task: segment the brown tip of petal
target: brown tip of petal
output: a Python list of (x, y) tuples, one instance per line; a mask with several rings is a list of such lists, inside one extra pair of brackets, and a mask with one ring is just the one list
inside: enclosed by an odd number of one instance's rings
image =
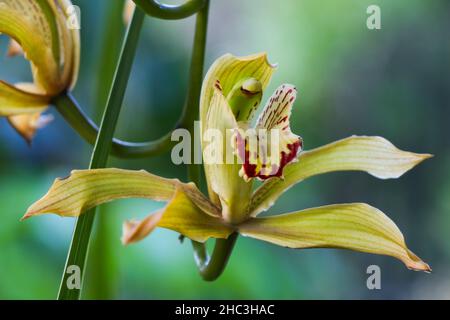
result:
[(126, 221), (123, 223), (122, 232), (123, 234), (121, 238), (121, 241), (123, 245), (128, 245), (134, 242), (132, 240), (134, 232), (137, 227), (139, 223), (140, 222), (134, 221)]
[(127, 245), (135, 243), (141, 240), (151, 233), (157, 226), (158, 223), (162, 217), (164, 211), (159, 211), (149, 216), (141, 221), (126, 221), (123, 225), (123, 230), (122, 228), (123, 234), (121, 240), (123, 245)]
[(423, 261), (416, 255), (412, 252), (413, 251), (408, 250), (408, 255), (409, 259), (408, 260), (404, 262), (408, 269), (415, 271), (422, 271), (427, 273), (431, 273), (432, 269), (428, 264)]
[(32, 217), (34, 215), (31, 213), (26, 213), (20, 220), (21, 222), (26, 220)]

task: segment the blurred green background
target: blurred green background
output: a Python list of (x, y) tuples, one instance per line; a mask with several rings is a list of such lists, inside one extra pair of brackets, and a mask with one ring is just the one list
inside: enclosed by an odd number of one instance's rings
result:
[[(100, 214), (101, 228), (91, 250), (86, 298), (189, 299), (367, 299), (450, 298), (450, 141), (449, 137), (450, 101), (450, 2), (446, 0), (324, 0), (211, 0), (206, 69), (219, 55), (229, 52), (239, 56), (266, 50), (271, 61), (280, 64), (265, 97), (283, 82), (294, 83), (301, 92), (292, 117), (293, 131), (303, 136), (307, 150), (353, 134), (381, 135), (404, 150), (431, 153), (436, 156), (397, 180), (380, 181), (362, 173), (335, 173), (313, 178), (289, 190), (268, 213), (281, 213), (308, 207), (341, 202), (366, 202), (381, 209), (396, 222), (404, 234), (411, 249), (432, 265), (433, 274), (410, 272), (399, 262), (391, 258), (339, 250), (291, 250), (240, 237), (228, 267), (223, 276), (215, 283), (204, 283), (197, 274), (189, 241), (180, 244), (177, 233), (160, 229), (138, 245), (123, 247), (120, 242), (121, 224), (125, 219), (140, 218), (162, 205), (140, 200), (125, 200), (102, 206)], [(56, 177), (66, 176), (71, 169), (87, 168), (91, 150), (51, 108), (56, 120), (38, 134), (31, 148), (1, 119), (0, 134), (0, 299), (55, 299), (75, 220), (46, 216), (20, 223), (19, 219), (30, 204), (43, 195)], [(183, 104), (186, 89), (195, 18), (178, 21), (165, 21), (147, 18), (116, 136), (125, 139), (140, 141), (158, 137), (169, 130), (175, 122)], [(122, 0), (73, 0), (82, 11), (82, 61), (79, 80), (74, 94), (86, 111), (97, 121), (104, 105), (105, 95), (123, 35)], [(145, 169), (157, 174), (185, 179), (185, 167), (171, 165), (170, 154), (146, 160), (120, 161), (112, 158), (109, 165), (126, 168)], [(6, 58), (7, 38), (2, 35), (0, 42), (0, 78), (13, 82), (32, 79), (28, 65), (24, 58)], [(366, 268), (372, 264), (380, 265), (382, 273), (382, 289), (371, 291), (366, 288)], [(382, 30), (368, 30), (366, 8), (372, 4), (380, 5), (382, 15)], [(96, 286), (103, 277), (108, 285)]]

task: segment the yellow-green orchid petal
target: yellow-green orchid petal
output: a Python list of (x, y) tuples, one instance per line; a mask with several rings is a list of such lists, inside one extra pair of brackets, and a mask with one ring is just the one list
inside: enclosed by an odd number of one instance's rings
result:
[(392, 256), (402, 261), (409, 269), (423, 271), (432, 271), (429, 266), (407, 248), (402, 234), (393, 221), (391, 220), (379, 210), (366, 204), (357, 203), (333, 205), (309, 209), (288, 214), (264, 218), (254, 218), (239, 226), (239, 232), (243, 235), (276, 244), (284, 247), (295, 248), (340, 248), (376, 254)]
[(162, 227), (176, 231), (196, 241), (205, 242), (209, 237), (220, 238), (227, 238), (234, 230), (221, 219), (219, 209), (212, 204), (192, 183), (184, 184), (175, 179), (167, 179), (156, 176), (144, 171), (136, 171), (116, 169), (97, 169), (95, 170), (87, 170), (73, 171), (69, 177), (64, 179), (57, 179), (46, 195), (29, 208), (23, 219), (42, 214), (51, 213), (66, 217), (77, 217), (89, 209), (112, 200), (128, 198), (145, 198), (160, 201), (169, 201), (168, 205), (161, 211), (147, 218), (140, 223), (134, 222), (127, 222), (124, 227), (123, 243), (130, 243), (135, 242), (146, 236), (156, 227)]
[(98, 169), (94, 170), (74, 170), (69, 177), (62, 179), (56, 179), (47, 194), (37, 202), (30, 206), (24, 218), (49, 213), (53, 213), (61, 216), (76, 217), (80, 215), (85, 211), (99, 205), (116, 199), (131, 198), (146, 198), (158, 201), (169, 201), (173, 197), (176, 187), (180, 182), (174, 179), (167, 179), (159, 177), (143, 171), (138, 171), (115, 169)]
[(44, 94), (36, 93), (36, 90), (31, 88), (31, 85), (20, 84), (13, 86), (5, 82), (0, 80), (0, 116), (12, 116), (22, 114), (30, 114), (43, 112), (47, 107), (50, 102), (50, 97)]
[(4, 33), (8, 35), (20, 44), (26, 55), (32, 64), (36, 81), (43, 87), (47, 93), (52, 94), (55, 87), (59, 87), (59, 60), (56, 59), (57, 50), (54, 50), (54, 42), (59, 41), (59, 37), (55, 37), (53, 30), (57, 29), (55, 21), (50, 18), (48, 13), (52, 9), (47, 1), (42, 1), (38, 2), (30, 0), (2, 0), (0, 3), (0, 32)]
[(73, 171), (69, 177), (62, 179), (56, 179), (47, 194), (28, 209), (24, 218), (50, 213), (68, 217), (77, 217), (87, 210), (99, 205), (116, 199), (133, 198), (144, 198), (159, 201), (171, 201), (178, 188), (207, 215), (214, 217), (220, 217), (220, 212), (196, 187), (193, 183), (185, 184), (176, 179), (168, 179), (153, 175), (143, 170), (139, 171), (116, 169), (110, 169), (80, 170)]
[(46, 0), (39, 1), (29, 0), (0, 0), (0, 32), (8, 35), (20, 45), (32, 67), (35, 84), (48, 95), (55, 95), (66, 89), (72, 88), (76, 80), (79, 64), (79, 32), (76, 28), (68, 30), (68, 14), (72, 5), (69, 0), (58, 0), (54, 1)]
[[(231, 90), (239, 83), (246, 79), (252, 78), (260, 83), (263, 91), (269, 83), (275, 67), (268, 62), (267, 57), (265, 53), (258, 54), (244, 57), (238, 57), (228, 54), (218, 58), (210, 68), (204, 80), (202, 87), (200, 103), (200, 113), (202, 144), (204, 144), (203, 138), (210, 107), (211, 109), (211, 101), (215, 93), (215, 87), (218, 80), (221, 86), (223, 96), (227, 97)], [(210, 198), (217, 204), (219, 204), (218, 197), (211, 188), (210, 171), (206, 169), (206, 176)]]
[(183, 189), (179, 188), (170, 202), (164, 209), (149, 216), (140, 222), (133, 221), (124, 223), (122, 241), (125, 245), (141, 240), (148, 235), (157, 227), (161, 227), (175, 231), (193, 240), (200, 242), (204, 242), (211, 238), (221, 238), (226, 239), (230, 234), (234, 232), (234, 228), (226, 224), (222, 219), (208, 215), (197, 206), (194, 203), (186, 194)]
[(268, 180), (261, 186), (254, 193), (250, 207), (251, 216), (255, 216), (261, 212), (268, 209), (278, 198), (283, 192), (295, 184), (312, 176), (335, 171), (364, 171), (378, 178), (384, 179), (393, 178), (397, 178), (424, 160), (432, 156), (428, 154), (418, 154), (397, 149), (394, 145), (382, 137), (353, 136), (310, 151), (304, 152), (299, 156), (299, 161), (286, 167), (284, 171), (284, 179), (272, 179)]
[[(225, 96), (223, 94), (218, 82), (217, 82), (207, 115), (205, 124), (203, 152), (205, 171), (208, 177), (210, 186), (214, 193), (218, 195), (222, 209), (222, 215), (225, 220), (234, 223), (238, 223), (246, 218), (248, 207), (252, 189), (252, 184), (245, 181), (239, 175), (241, 165), (237, 163), (236, 158), (232, 152), (233, 148), (233, 137), (231, 134), (238, 128), (238, 124)], [(228, 159), (229, 155), (233, 158)]]

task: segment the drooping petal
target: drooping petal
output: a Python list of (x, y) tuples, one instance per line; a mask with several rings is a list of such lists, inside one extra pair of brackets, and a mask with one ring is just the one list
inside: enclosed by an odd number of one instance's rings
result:
[(118, 199), (131, 198), (144, 198), (159, 201), (170, 201), (178, 188), (200, 209), (212, 217), (220, 217), (220, 212), (196, 187), (193, 183), (185, 184), (176, 179), (167, 179), (149, 173), (143, 170), (137, 171), (110, 168), (112, 169), (78, 170), (73, 171), (69, 177), (62, 179), (57, 178), (45, 196), (29, 207), (24, 218), (50, 213), (68, 217), (77, 217), (87, 210), (104, 203)]
[(402, 234), (395, 224), (379, 210), (366, 204), (357, 203), (333, 205), (309, 209), (293, 213), (265, 218), (253, 218), (239, 227), (239, 232), (243, 235), (273, 243), (284, 247), (295, 248), (340, 248), (376, 254), (392, 256), (402, 261), (409, 269), (430, 272), (431, 268), (407, 248)]
[(218, 195), (222, 209), (222, 215), (224, 219), (230, 222), (237, 223), (245, 219), (251, 194), (252, 185), (246, 182), (239, 176), (239, 172), (241, 165), (237, 163), (236, 157), (233, 153), (233, 136), (234, 130), (238, 128), (236, 120), (225, 97), (222, 92), (219, 81), (217, 83), (206, 120), (204, 135), (203, 154), (205, 171), (211, 188), (214, 193)]
[[(268, 101), (257, 121), (255, 137), (238, 135), (238, 148), (245, 148), (245, 153), (241, 154), (241, 158), (243, 163), (240, 175), (246, 180), (253, 178), (257, 178), (261, 180), (266, 180), (273, 177), (282, 177), (284, 168), (288, 164), (296, 160), (298, 155), (302, 149), (303, 145), (302, 138), (294, 134), (291, 131), (289, 122), (292, 108), (296, 98), (297, 91), (295, 87), (288, 84), (281, 85)], [(252, 145), (248, 140), (253, 138), (256, 142), (251, 151)]]
[[(35, 93), (22, 86), (18, 85), (18, 87), (10, 85), (5, 82), (0, 80), (0, 116), (10, 116), (22, 114), (30, 114), (43, 112), (47, 107), (50, 102), (50, 97), (42, 94)], [(26, 90), (20, 89), (22, 88)]]
[(204, 242), (211, 238), (220, 238), (224, 239), (234, 232), (234, 228), (226, 224), (221, 218), (213, 217), (200, 210), (186, 194), (183, 189), (179, 188), (170, 202), (164, 209), (147, 217), (143, 221), (139, 222), (134, 221), (124, 223), (122, 241), (125, 244), (133, 243), (141, 240), (148, 235), (157, 227), (161, 227), (175, 231), (193, 240), (200, 242)]
[(156, 229), (159, 222), (164, 212), (162, 210), (151, 214), (141, 221), (133, 220), (128, 221), (124, 222), (122, 230), (122, 236), (121, 240), (124, 245), (126, 245), (138, 242), (142, 240), (150, 234)]
[[(200, 112), (202, 147), (204, 143), (203, 138), (208, 114), (211, 106), (211, 101), (215, 92), (215, 86), (217, 81), (221, 83), (223, 97), (226, 97), (236, 84), (245, 79), (253, 78), (261, 83), (262, 91), (266, 88), (276, 67), (268, 62), (267, 57), (265, 53), (258, 54), (244, 57), (236, 57), (230, 54), (227, 54), (217, 59), (210, 68), (203, 82), (200, 103)], [(219, 204), (218, 197), (211, 188), (209, 172), (206, 172), (206, 176), (210, 197), (217, 204)]]
[(27, 59), (31, 62), (36, 83), (44, 89), (47, 94), (53, 94), (61, 90), (61, 85), (59, 77), (60, 49), (58, 27), (52, 8), (51, 3), (47, 1), (21, 0), (2, 0), (0, 3), (0, 32), (5, 33), (19, 43), (25, 53)]
[(8, 120), (11, 126), (25, 139), (28, 144), (32, 144), (31, 143), (35, 135), (37, 130), (42, 128), (49, 124), (53, 119), (53, 115), (42, 115), (39, 111), (38, 113), (28, 114), (22, 114), (8, 117)]
[(299, 161), (286, 167), (284, 171), (284, 179), (270, 179), (257, 189), (253, 195), (250, 209), (252, 217), (269, 208), (285, 190), (298, 183), (312, 176), (335, 171), (364, 171), (380, 179), (397, 178), (421, 162), (431, 157), (429, 154), (418, 154), (397, 149), (394, 145), (382, 137), (353, 136), (310, 151), (304, 152), (299, 156)]

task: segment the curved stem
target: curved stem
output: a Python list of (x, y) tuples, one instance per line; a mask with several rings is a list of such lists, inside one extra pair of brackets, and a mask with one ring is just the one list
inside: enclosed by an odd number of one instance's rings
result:
[(235, 244), (238, 237), (238, 233), (234, 233), (227, 239), (217, 239), (214, 248), (213, 253), (210, 258), (204, 245), (204, 244), (197, 242), (193, 241), (192, 243), (194, 251), (194, 257), (200, 274), (204, 280), (209, 281), (214, 281), (221, 275), (225, 268), (231, 255), (233, 249)]
[[(53, 99), (52, 103), (67, 122), (78, 134), (90, 144), (94, 144), (97, 138), (98, 128), (96, 124), (86, 115), (70, 92), (66, 92)], [(161, 138), (150, 142), (136, 143), (124, 141), (114, 138), (112, 139), (111, 154), (121, 158), (142, 158), (160, 154), (170, 150), (174, 142), (171, 141), (171, 132)]]
[(184, 4), (178, 5), (166, 5), (159, 2), (155, 0), (133, 0), (137, 6), (138, 6), (143, 10), (149, 15), (157, 18), (171, 20), (182, 19), (190, 16), (201, 10), (205, 6), (206, 0), (187, 0)]
[[(119, 115), (135, 55), (136, 50), (145, 15), (142, 11), (138, 9), (134, 13), (132, 21), (128, 29), (110, 93), (92, 156), (90, 168), (101, 168), (106, 166), (111, 147), (111, 143)], [(95, 214), (95, 209), (89, 211), (77, 220), (71, 245), (66, 263), (58, 297), (59, 300), (79, 300), (82, 287), (82, 283), (70, 279), (73, 274), (78, 273), (78, 277), (82, 280), (84, 275), (86, 260)]]

